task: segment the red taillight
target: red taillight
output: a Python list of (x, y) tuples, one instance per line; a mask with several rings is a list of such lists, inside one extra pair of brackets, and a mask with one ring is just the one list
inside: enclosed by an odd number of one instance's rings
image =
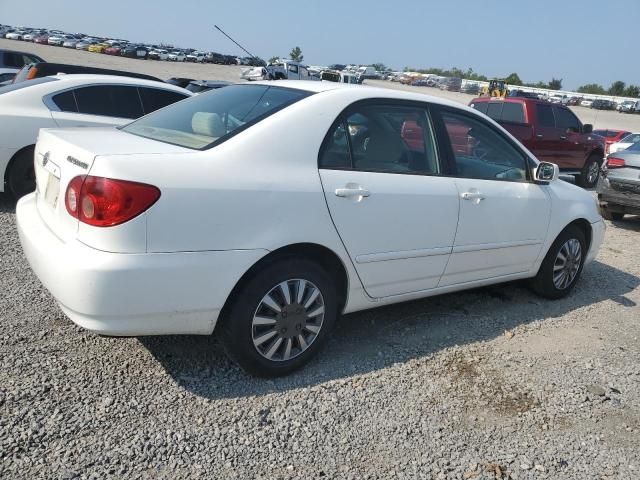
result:
[(72, 179), (67, 188), (65, 198), (65, 203), (68, 213), (82, 222), (93, 226), (102, 227), (114, 226), (127, 222), (146, 210), (154, 204), (160, 196), (160, 190), (154, 186), (130, 181), (83, 175)]
[(608, 169), (625, 167), (626, 165), (624, 160), (616, 157), (608, 157), (606, 165)]

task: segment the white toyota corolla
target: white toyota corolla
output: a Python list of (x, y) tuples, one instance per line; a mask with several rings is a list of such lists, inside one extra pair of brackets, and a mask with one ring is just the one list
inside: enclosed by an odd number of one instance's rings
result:
[(211, 334), (216, 326), (231, 357), (249, 372), (260, 375), (282, 375), (306, 363), (322, 346), (339, 314), (484, 285), (530, 277), (534, 290), (549, 299), (565, 296), (573, 289), (584, 266), (594, 259), (606, 230), (591, 194), (558, 179), (558, 167), (540, 162), (501, 127), (473, 109), (420, 94), (323, 82), (283, 81), (229, 86), (171, 105), (120, 128), (41, 129), (34, 158), (38, 190), (18, 201), (17, 216), (20, 238), (30, 265), (65, 313), (80, 326), (105, 335)]

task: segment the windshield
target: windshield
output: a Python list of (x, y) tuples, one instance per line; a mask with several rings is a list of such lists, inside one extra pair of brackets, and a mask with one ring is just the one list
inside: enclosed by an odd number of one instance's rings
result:
[(632, 134), (628, 135), (619, 142), (624, 143), (632, 143), (634, 144), (639, 142), (640, 140), (640, 134), (635, 133), (637, 134)]
[(124, 127), (124, 131), (140, 136), (193, 149), (206, 149), (224, 141), (240, 131), (256, 123), (278, 111), (308, 96), (310, 92), (287, 88), (264, 85), (233, 85), (228, 87), (214, 90), (177, 103), (148, 115)]

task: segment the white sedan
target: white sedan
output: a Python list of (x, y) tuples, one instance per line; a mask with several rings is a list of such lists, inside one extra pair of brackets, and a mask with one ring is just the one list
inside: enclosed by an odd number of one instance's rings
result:
[(616, 152), (624, 150), (636, 143), (640, 142), (640, 133), (631, 133), (623, 138), (618, 142), (611, 144), (609, 148), (609, 154), (612, 154)]
[(546, 298), (562, 298), (573, 290), (584, 267), (595, 258), (606, 230), (591, 193), (558, 179), (558, 166), (539, 162), (501, 126), (471, 108), (422, 94), (325, 82), (286, 81), (234, 85), (202, 94), (139, 119), (120, 129), (42, 130), (36, 148), (37, 191), (18, 201), (17, 220), (21, 243), (31, 267), (70, 319), (84, 328), (108, 335), (211, 334), (217, 327), (230, 356), (247, 371), (259, 375), (283, 375), (311, 360), (325, 341), (340, 314), (418, 298), (519, 279), (530, 279), (533, 289)]
[(138, 117), (192, 95), (189, 91), (169, 84), (133, 78), (102, 75), (78, 75), (74, 74), (45, 77), (13, 84), (0, 88), (0, 177), (5, 180), (0, 183), (0, 193), (7, 190), (17, 198), (34, 190), (35, 182), (33, 166), (34, 146), (40, 128), (123, 125)]
[(180, 62), (184, 62), (186, 59), (186, 57), (184, 53), (179, 51), (176, 51), (169, 53), (167, 59), (170, 61)]

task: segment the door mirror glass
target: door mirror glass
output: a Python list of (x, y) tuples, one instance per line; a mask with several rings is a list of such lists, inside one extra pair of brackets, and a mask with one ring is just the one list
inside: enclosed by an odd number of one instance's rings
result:
[(535, 171), (535, 177), (536, 181), (542, 182), (546, 183), (557, 179), (559, 175), (559, 167), (555, 164), (547, 162), (541, 162), (537, 167)]
[(591, 124), (584, 124), (583, 127), (583, 133), (585, 134), (589, 134), (593, 132), (593, 125)]

